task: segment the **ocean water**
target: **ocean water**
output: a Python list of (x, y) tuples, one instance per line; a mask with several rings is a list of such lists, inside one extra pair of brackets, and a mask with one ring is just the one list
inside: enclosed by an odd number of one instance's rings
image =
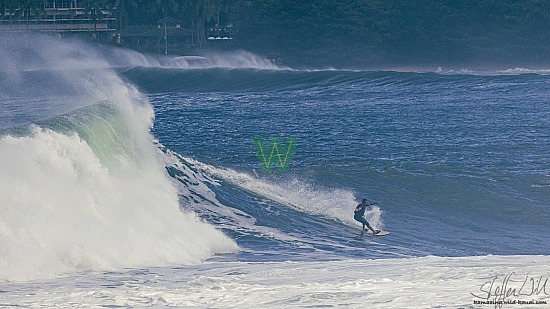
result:
[[(322, 69), (300, 70), (275, 65), (260, 56), (243, 51), (189, 58), (148, 56), (124, 49), (91, 46), (81, 42), (34, 34), (17, 38), (2, 34), (3, 44), (0, 48), (0, 284), (0, 306), (45, 307), (134, 307), (165, 306), (211, 308), (351, 307), (400, 308), (478, 308), (477, 300), (521, 300), (537, 302), (522, 307), (544, 308), (550, 300), (550, 252), (547, 244), (550, 238), (550, 77), (548, 71), (519, 69), (497, 71), (447, 70), (408, 72)], [(263, 171), (253, 138), (262, 137), (267, 148), (277, 137), (281, 147), (292, 137), (297, 142), (287, 170)], [(392, 232), (383, 238), (361, 235), (361, 225), (353, 220), (353, 210), (363, 197), (378, 203), (367, 210), (367, 219), (374, 227)], [(494, 281), (522, 292), (503, 296), (484, 283)]]

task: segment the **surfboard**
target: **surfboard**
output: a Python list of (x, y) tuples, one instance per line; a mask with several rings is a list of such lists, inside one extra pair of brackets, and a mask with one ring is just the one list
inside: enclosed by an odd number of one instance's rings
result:
[[(383, 236), (388, 235), (391, 233), (388, 231), (381, 231), (380, 233), (373, 235), (376, 236)], [(368, 233), (372, 235), (373, 234), (371, 230), (367, 230), (367, 234)]]

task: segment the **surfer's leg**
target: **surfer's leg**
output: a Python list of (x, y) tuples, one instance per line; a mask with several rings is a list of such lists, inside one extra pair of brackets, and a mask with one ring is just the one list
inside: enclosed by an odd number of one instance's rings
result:
[(374, 233), (372, 234), (376, 234), (380, 232), (371, 227), (369, 223), (366, 221), (367, 220), (363, 218), (363, 230), (365, 226), (366, 225), (368, 229), (369, 229)]
[(359, 222), (362, 223), (362, 235), (365, 230), (366, 232), (365, 227), (366, 227), (371, 230), (375, 235), (376, 233), (376, 231), (372, 228), (368, 222), (364, 217), (354, 216), (354, 219)]

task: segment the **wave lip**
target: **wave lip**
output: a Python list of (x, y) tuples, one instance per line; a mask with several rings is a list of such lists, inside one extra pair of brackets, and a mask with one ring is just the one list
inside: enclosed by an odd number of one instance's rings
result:
[[(353, 219), (353, 211), (357, 205), (357, 199), (354, 193), (347, 190), (316, 187), (298, 179), (294, 179), (284, 182), (278, 182), (266, 180), (227, 168), (218, 168), (189, 158), (185, 159), (198, 167), (206, 173), (236, 186), (253, 194), (258, 195), (299, 211), (314, 215), (332, 219), (350, 226), (360, 226), (362, 225)], [(378, 206), (373, 206), (368, 208), (365, 214), (368, 221), (374, 228), (383, 229), (382, 212)]]
[(271, 60), (247, 51), (239, 50), (224, 52), (204, 52), (194, 56), (170, 56), (148, 55), (142, 54), (136, 51), (120, 48), (107, 48), (103, 54), (110, 66), (115, 67), (133, 68), (131, 67), (152, 68), (181, 69), (211, 69), (215, 68), (228, 69), (244, 69), (267, 70), (290, 70), (289, 67), (276, 64)]

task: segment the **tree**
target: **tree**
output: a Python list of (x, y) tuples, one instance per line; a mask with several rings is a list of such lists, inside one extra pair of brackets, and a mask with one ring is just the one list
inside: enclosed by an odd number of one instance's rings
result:
[(111, 0), (110, 4), (111, 8), (115, 9), (116, 10), (117, 22), (117, 29), (118, 33), (121, 33), (123, 28), (128, 24), (129, 20), (128, 6), (135, 8), (139, 5), (138, 4), (135, 0)]
[(21, 5), (24, 9), (24, 13), (26, 17), (27, 25), (26, 24), (27, 29), (30, 29), (30, 24), (31, 16), (33, 16), (37, 19), (46, 14), (45, 10), (45, 6), (47, 2), (47, 0), (23, 0), (21, 4)]
[(9, 20), (10, 28), (11, 30), (13, 19), (17, 19), (21, 17), (23, 13), (23, 10), (21, 10), (22, 3), (18, 0), (3, 0), (2, 3), (1, 9), (4, 14), (7, 13), (9, 16)]
[(94, 38), (97, 39), (97, 27), (98, 21), (103, 19), (103, 9), (109, 9), (109, 0), (82, 0), (83, 11), (91, 16), (94, 26)]
[(194, 26), (197, 36), (197, 43), (201, 46), (206, 43), (206, 38), (205, 23), (215, 17), (218, 11), (220, 0), (183, 0), (184, 13), (190, 17), (191, 21)]
[(164, 41), (164, 53), (167, 54), (168, 52), (168, 47), (167, 28), (166, 23), (167, 15), (168, 11), (172, 12), (176, 12), (178, 9), (178, 4), (173, 0), (155, 0), (155, 6), (156, 8), (161, 10), (163, 18), (163, 25), (164, 25), (162, 34), (159, 38), (159, 42), (161, 37), (165, 40)]

